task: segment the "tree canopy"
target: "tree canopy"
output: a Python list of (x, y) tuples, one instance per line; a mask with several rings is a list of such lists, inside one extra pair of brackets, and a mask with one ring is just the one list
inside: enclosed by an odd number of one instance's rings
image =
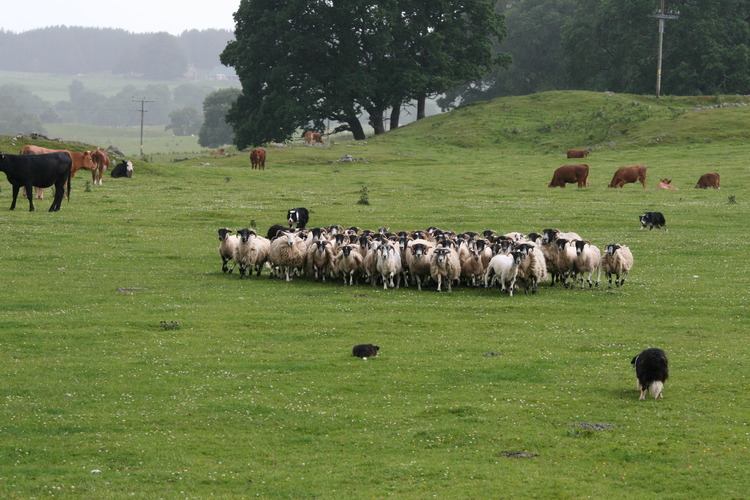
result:
[[(234, 67), (243, 85), (242, 93), (226, 118), (233, 125), (238, 146), (285, 140), (299, 128), (322, 129), (325, 119), (341, 122), (358, 140), (365, 137), (359, 119), (366, 111), (376, 134), (385, 131), (386, 109), (399, 110), (402, 104), (413, 99), (420, 100), (468, 80), (481, 78), (498, 59), (492, 53), (492, 42), (504, 36), (503, 16), (496, 13), (490, 0), (390, 0), (375, 2), (364, 0), (291, 0), (284, 2), (269, 0), (243, 0), (236, 14), (235, 40), (229, 43), (221, 56), (222, 64)], [(391, 113), (391, 127), (397, 123), (397, 113)]]
[(226, 120), (227, 112), (240, 95), (240, 89), (228, 88), (218, 90), (211, 93), (204, 99), (203, 107), (204, 121), (200, 128), (199, 137), (199, 145), (206, 147), (217, 147), (226, 144), (231, 144), (234, 139), (234, 133), (231, 126)]

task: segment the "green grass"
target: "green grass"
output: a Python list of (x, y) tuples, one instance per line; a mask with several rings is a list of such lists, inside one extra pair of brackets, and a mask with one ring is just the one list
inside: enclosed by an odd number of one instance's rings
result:
[[(740, 126), (747, 107), (694, 111), (696, 99), (663, 99), (646, 118), (628, 121), (627, 132), (612, 136), (609, 123), (581, 131), (582, 124), (610, 104), (619, 109), (640, 97), (582, 93), (552, 93), (482, 103), (412, 124), (384, 137), (323, 147), (268, 148), (267, 171), (250, 171), (248, 156), (155, 155), (150, 162), (136, 161), (133, 179), (110, 179), (86, 192), (86, 174), (74, 178), (71, 200), (57, 213), (46, 213), (50, 200), (40, 201), (37, 212), (9, 211), (10, 184), (0, 184), (0, 493), (3, 498), (70, 497), (375, 498), (555, 498), (588, 497), (743, 498), (748, 476), (748, 279), (747, 238), (750, 142)], [(433, 287), (392, 290), (299, 280), (288, 282), (221, 274), (216, 229), (282, 223), (288, 207), (309, 207), (312, 226), (340, 223), (368, 228), (415, 229), (433, 225), (456, 230), (538, 231), (549, 226), (576, 231), (596, 244), (623, 243), (632, 248), (636, 263), (624, 288), (568, 291), (543, 284), (535, 297), (463, 288), (439, 295)], [(671, 359), (664, 400), (639, 402), (630, 360), (641, 348), (662, 347)], [(553, 168), (566, 163), (565, 148), (592, 146), (590, 189), (548, 189)], [(606, 188), (614, 168), (636, 162), (648, 164), (649, 187)], [(664, 212), (670, 231), (639, 231), (638, 214), (651, 209)], [(722, 190), (692, 190), (698, 177), (709, 170), (722, 173)], [(381, 345), (381, 356), (363, 361), (350, 356), (352, 345), (365, 342)], [(659, 177), (669, 177), (681, 191), (655, 191)], [(615, 426), (597, 432), (571, 424), (607, 423)], [(564, 118), (577, 125), (544, 128)], [(357, 204), (366, 185), (370, 205)], [(364, 161), (336, 162), (347, 153)], [(0, 150), (11, 151), (9, 139), (0, 139)], [(537, 456), (512, 459), (515, 451)], [(191, 158), (172, 164), (172, 156)]]

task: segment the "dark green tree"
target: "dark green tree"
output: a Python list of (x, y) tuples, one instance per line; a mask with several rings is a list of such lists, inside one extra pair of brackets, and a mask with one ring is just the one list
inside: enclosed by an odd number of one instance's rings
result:
[(285, 140), (299, 127), (321, 128), (325, 119), (341, 122), (358, 140), (365, 137), (359, 118), (366, 109), (376, 133), (384, 132), (384, 112), (410, 99), (418, 99), (484, 73), (491, 64), (491, 39), (502, 35), (502, 16), (495, 14), (489, 0), (387, 0), (383, 2), (360, 0), (323, 1), (307, 0), (291, 0), (283, 3), (270, 0), (243, 0), (236, 14), (235, 41), (229, 43), (221, 58), (223, 64), (234, 67), (243, 85), (242, 95), (227, 117), (234, 127), (238, 146)]
[(240, 96), (240, 89), (228, 88), (215, 91), (205, 97), (203, 105), (204, 122), (200, 129), (199, 136), (199, 144), (204, 147), (209, 147), (214, 148), (226, 144), (230, 144), (234, 142), (234, 132), (231, 126), (226, 120), (227, 113), (234, 103)]
[(176, 136), (187, 136), (199, 133), (202, 123), (202, 117), (198, 111), (198, 110), (192, 107), (184, 107), (184, 108), (173, 111), (169, 114), (170, 122), (165, 128), (165, 130), (172, 130)]

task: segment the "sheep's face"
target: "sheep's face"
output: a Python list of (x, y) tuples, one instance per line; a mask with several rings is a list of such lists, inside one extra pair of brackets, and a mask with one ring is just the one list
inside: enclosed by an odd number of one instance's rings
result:
[(325, 252), (327, 241), (323, 241), (321, 240), (316, 242), (316, 247), (317, 247), (316, 251), (320, 254), (322, 254)]
[(562, 252), (565, 248), (568, 243), (568, 240), (564, 239), (557, 239), (556, 242), (558, 249), (558, 250)]
[(611, 244), (607, 246), (607, 251), (608, 255), (613, 256), (620, 247), (620, 246), (615, 244)]
[(514, 251), (510, 253), (510, 255), (516, 265), (520, 264), (522, 257), (522, 256), (521, 252), (515, 251)]
[(580, 256), (583, 252), (585, 248), (586, 244), (584, 241), (578, 240), (579, 241), (575, 241), (575, 243), (576, 255)]
[(221, 241), (225, 241), (228, 235), (234, 232), (230, 229), (226, 228), (222, 228), (218, 230), (219, 240)]
[(437, 255), (437, 261), (440, 262), (444, 262), (447, 258), (449, 250), (450, 249), (444, 248), (440, 248), (435, 250), (435, 252)]
[(297, 234), (295, 233), (285, 233), (282, 237), (286, 238), (287, 245), (291, 247), (295, 245), (297, 240)]
[(341, 249), (343, 253), (344, 257), (348, 258), (350, 256), (352, 249), (352, 247), (348, 245), (346, 245), (341, 248)]
[(422, 257), (425, 253), (426, 248), (424, 244), (420, 243), (419, 243), (412, 246), (411, 249), (413, 255), (419, 258)]
[(557, 232), (557, 230), (553, 229), (544, 229), (543, 231), (542, 242), (546, 244), (553, 242), (556, 236)]

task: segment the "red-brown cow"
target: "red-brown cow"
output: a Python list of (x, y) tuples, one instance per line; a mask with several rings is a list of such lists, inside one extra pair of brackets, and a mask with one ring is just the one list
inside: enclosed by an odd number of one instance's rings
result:
[(250, 157), (252, 169), (264, 170), (265, 168), (266, 150), (263, 148), (256, 148), (251, 151)]
[(679, 190), (679, 188), (671, 185), (671, 179), (668, 179), (664, 178), (666, 179), (661, 179), (658, 185), (657, 184), (657, 189), (678, 190)]
[(701, 176), (698, 181), (695, 187), (697, 189), (706, 189), (710, 187), (716, 189), (720, 189), (720, 175), (717, 173), (706, 173)]
[(643, 184), (643, 189), (646, 189), (646, 171), (647, 167), (643, 165), (634, 165), (636, 166), (623, 167), (619, 168), (615, 173), (608, 187), (613, 188), (622, 188), (623, 185), (627, 183), (634, 183), (639, 181)]
[(322, 134), (313, 132), (311, 131), (306, 131), (303, 136), (306, 144), (310, 145), (314, 142), (323, 144), (323, 139)]
[(554, 172), (552, 180), (548, 185), (548, 187), (560, 187), (564, 188), (566, 183), (577, 183), (578, 188), (589, 187), (588, 180), (589, 166), (585, 164), (576, 164), (572, 165), (565, 165), (558, 168)]
[(108, 154), (104, 151), (99, 148), (91, 153), (92, 160), (96, 168), (92, 172), (92, 179), (93, 185), (102, 185), (102, 179), (104, 171), (109, 167), (110, 161)]
[[(23, 155), (27, 155), (31, 154), (36, 155), (57, 152), (69, 153), (72, 161), (72, 167), (70, 177), (73, 178), (76, 172), (82, 168), (89, 170), (94, 170), (96, 167), (93, 161), (91, 151), (86, 151), (81, 153), (77, 152), (73, 152), (66, 150), (55, 150), (32, 145), (27, 145), (22, 148), (21, 153)], [(44, 193), (44, 188), (35, 187), (36, 195), (37, 199), (43, 199)]]
[(584, 150), (571, 149), (567, 151), (567, 158), (587, 158), (589, 154), (589, 151), (585, 150)]

